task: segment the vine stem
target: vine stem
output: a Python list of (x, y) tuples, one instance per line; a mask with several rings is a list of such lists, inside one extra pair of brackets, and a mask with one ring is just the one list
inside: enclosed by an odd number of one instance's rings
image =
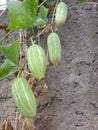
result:
[(39, 8), (48, 0), (44, 0), (38, 7)]
[(56, 9), (59, 1), (57, 0), (55, 7), (53, 11), (53, 13), (51, 23), (53, 23), (55, 14)]
[[(9, 74), (8, 76), (12, 75), (22, 70), (23, 70), (24, 66), (24, 65), (21, 67), (17, 67), (19, 68)], [(18, 76), (17, 75), (17, 77), (18, 77)]]
[(37, 38), (42, 34), (52, 25), (53, 25), (54, 21), (54, 19), (56, 8), (58, 4), (59, 0), (57, 0), (56, 5), (53, 11), (52, 19), (50, 24), (49, 24), (38, 34), (36, 38)]
[(35, 40), (33, 40), (33, 36), (30, 38), (32, 45), (35, 44)]
[(47, 30), (53, 23), (51, 23), (47, 25), (36, 37), (37, 38)]

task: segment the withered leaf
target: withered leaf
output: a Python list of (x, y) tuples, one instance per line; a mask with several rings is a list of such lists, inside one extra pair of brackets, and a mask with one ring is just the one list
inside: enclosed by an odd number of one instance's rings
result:
[(24, 122), (23, 121), (22, 130), (36, 130), (33, 120), (34, 119), (30, 119), (26, 118)]
[(42, 80), (41, 80), (42, 92), (43, 96), (44, 95), (48, 93), (48, 87), (44, 79)]
[(12, 125), (11, 124), (10, 120), (9, 119), (8, 117), (2, 126), (2, 129), (0, 130), (14, 130)]

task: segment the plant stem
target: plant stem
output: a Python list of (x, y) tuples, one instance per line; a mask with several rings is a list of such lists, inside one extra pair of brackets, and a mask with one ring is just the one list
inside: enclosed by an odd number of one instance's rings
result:
[(32, 45), (35, 44), (35, 40), (33, 36), (30, 38)]
[(14, 74), (18, 72), (23, 69), (23, 65), (22, 67), (18, 67), (16, 70), (9, 74), (9, 76)]
[(39, 8), (48, 0), (44, 0), (38, 7)]
[(47, 30), (53, 23), (51, 23), (47, 25), (36, 37), (37, 38)]
[(57, 0), (55, 7), (53, 11), (52, 19), (51, 22), (52, 24), (54, 22), (55, 12), (59, 1)]
[[(55, 7), (53, 11), (53, 13), (51, 23), (46, 26), (35, 38), (37, 39), (37, 38), (41, 36), (39, 35), (42, 35), (47, 29), (53, 25), (54, 21), (54, 19), (56, 8), (58, 4), (59, 0), (57, 0)], [(42, 1), (41, 5), (43, 3)], [(48, 0), (46, 0), (46, 1), (47, 1)], [(45, 2), (45, 1), (44, 0), (44, 2)], [(32, 37), (31, 36), (31, 38), (32, 38)]]
[[(20, 71), (22, 71), (25, 65), (26, 61), (26, 58), (23, 62), (23, 63), (21, 67), (17, 66), (15, 67), (17, 67), (15, 71), (14, 69), (6, 78)], [(20, 76), (19, 74), (18, 76)]]

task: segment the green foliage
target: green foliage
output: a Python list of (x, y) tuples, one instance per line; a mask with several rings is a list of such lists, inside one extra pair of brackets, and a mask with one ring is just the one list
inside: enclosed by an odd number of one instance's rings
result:
[(4, 65), (3, 63), (1, 67), (0, 68), (0, 80), (8, 76), (15, 66), (15, 64), (9, 60), (7, 58), (4, 63)]
[(45, 24), (46, 24), (47, 20), (48, 10), (45, 6), (41, 6), (39, 11), (39, 15), (37, 16), (36, 17), (35, 22), (34, 20), (34, 25), (37, 26), (41, 26)]
[(40, 8), (39, 17), (40, 17), (46, 21), (47, 21), (48, 10), (49, 9), (44, 6), (41, 6)]
[(0, 46), (0, 50), (9, 60), (15, 64), (17, 64), (18, 60), (19, 52), (19, 40), (14, 41), (13, 43), (6, 46)]
[(34, 26), (41, 26), (47, 23), (46, 22), (46, 21), (38, 16), (37, 15), (34, 22)]
[(83, 3), (87, 1), (88, 0), (76, 0), (80, 3)]
[(13, 30), (23, 28), (21, 29), (25, 28), (29, 28), (33, 26), (33, 24), (35, 17), (37, 9), (38, 4), (38, 0), (26, 0), (23, 2), (21, 2), (17, 0), (7, 0), (7, 4), (9, 13), (10, 23), (8, 27), (8, 29)]
[(0, 46), (0, 50), (4, 55), (4, 57), (5, 55), (7, 59), (5, 61), (1, 66), (0, 69), (0, 80), (8, 76), (10, 73), (14, 68), (18, 62), (19, 52), (19, 40), (14, 41), (12, 44), (5, 46)]

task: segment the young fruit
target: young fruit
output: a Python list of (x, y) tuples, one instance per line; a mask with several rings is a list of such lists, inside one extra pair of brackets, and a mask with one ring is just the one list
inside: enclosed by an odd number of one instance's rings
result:
[(61, 45), (59, 37), (56, 33), (52, 32), (53, 33), (50, 33), (47, 39), (48, 50), (51, 63), (55, 65), (58, 64), (61, 58)]
[(12, 95), (16, 104), (16, 105), (19, 109), (22, 114), (26, 117), (30, 117), (31, 118), (36, 116), (36, 112), (37, 106), (35, 96), (34, 96), (30, 87), (26, 79), (21, 77), (19, 77), (15, 79), (12, 85)]
[(41, 47), (38, 45), (35, 44), (31, 45), (28, 49), (27, 55), (28, 65), (30, 70), (36, 78), (40, 80), (45, 77), (46, 67), (46, 58), (45, 53), (42, 47)]
[(68, 10), (67, 5), (63, 2), (61, 2), (57, 5), (55, 19), (55, 23), (59, 26), (64, 24), (67, 18)]

